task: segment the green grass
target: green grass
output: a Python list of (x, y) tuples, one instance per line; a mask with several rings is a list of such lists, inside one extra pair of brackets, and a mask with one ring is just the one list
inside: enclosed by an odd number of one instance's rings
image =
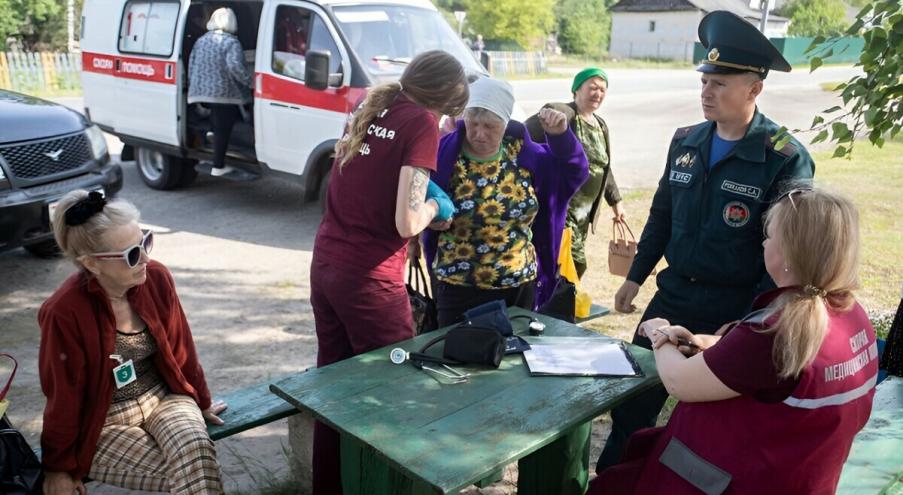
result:
[[(862, 245), (860, 274), (861, 288), (857, 292), (857, 297), (869, 313), (877, 316), (891, 314), (899, 304), (901, 285), (903, 281), (903, 194), (903, 140), (889, 142), (881, 149), (874, 147), (866, 141), (857, 141), (851, 160), (831, 158), (832, 151), (815, 153), (816, 169), (816, 183), (837, 191), (852, 199), (859, 210)], [(611, 234), (605, 211), (598, 232), (589, 237), (587, 251), (589, 269), (580, 285), (581, 290), (588, 292), (595, 303), (612, 308), (614, 295), (623, 280), (607, 273), (607, 247)], [(593, 329), (615, 337), (629, 340), (645, 307), (655, 291), (655, 280), (651, 276), (643, 285), (635, 302), (640, 309), (632, 314), (621, 314), (614, 312), (589, 324)], [(654, 189), (637, 189), (622, 191), (628, 222), (638, 238), (645, 224)], [(665, 266), (662, 260), (659, 269)]]
[(694, 65), (685, 61), (678, 61), (658, 59), (616, 59), (608, 57), (589, 57), (570, 55), (563, 55), (549, 57), (549, 64), (551, 67), (574, 68), (580, 68), (590, 66), (598, 66), (607, 69), (613, 68), (636, 69), (685, 69), (694, 67)]
[(552, 72), (547, 71), (534, 74), (500, 74), (495, 76), (509, 81), (518, 80), (532, 80), (555, 79), (569, 79), (573, 76), (569, 74), (557, 72)]
[(823, 91), (832, 92), (836, 91), (839, 85), (844, 83), (839, 81), (834, 81), (832, 82), (828, 82), (820, 83), (820, 87)]

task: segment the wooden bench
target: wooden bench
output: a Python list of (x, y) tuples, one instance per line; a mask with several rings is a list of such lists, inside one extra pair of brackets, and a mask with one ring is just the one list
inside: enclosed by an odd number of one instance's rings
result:
[(903, 377), (890, 376), (877, 386), (872, 412), (868, 423), (856, 437), (842, 472), (837, 492), (840, 495), (898, 495), (903, 494)]
[(218, 416), (225, 422), (224, 426), (208, 425), (208, 432), (214, 441), (296, 414), (298, 410), (292, 405), (270, 391), (269, 384), (279, 379), (272, 380), (234, 391), (222, 397), (215, 397), (226, 402), (229, 407)]

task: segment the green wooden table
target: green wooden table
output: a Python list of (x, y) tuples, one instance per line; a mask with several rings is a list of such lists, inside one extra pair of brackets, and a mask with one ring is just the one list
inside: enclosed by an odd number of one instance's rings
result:
[(903, 378), (891, 376), (878, 385), (874, 396), (872, 412), (868, 423), (856, 436), (848, 458), (844, 466), (836, 494), (849, 495), (903, 495)]
[[(413, 352), (446, 328), (428, 334), (274, 383), (271, 390), (301, 410), (307, 411), (342, 433), (342, 472), (345, 495), (389, 493), (394, 494), (454, 493), (474, 483), (493, 481), (504, 466), (518, 459), (520, 466), (519, 493), (555, 493), (542, 480), (555, 480), (573, 474), (575, 463), (585, 472), (588, 465), (589, 437), (576, 451), (562, 454), (561, 441), (576, 432), (587, 434), (592, 419), (628, 398), (660, 383), (650, 351), (630, 345), (630, 350), (646, 374), (640, 378), (530, 377), (521, 355), (506, 356), (498, 370), (475, 367), (461, 367), (472, 375), (466, 384), (445, 384), (408, 364), (396, 365), (389, 361), (389, 349), (397, 346)], [(529, 314), (545, 322), (547, 336), (585, 336), (589, 338), (605, 338), (571, 324), (514, 308), (510, 315)], [(519, 319), (512, 321), (517, 334), (526, 334), (527, 320)]]

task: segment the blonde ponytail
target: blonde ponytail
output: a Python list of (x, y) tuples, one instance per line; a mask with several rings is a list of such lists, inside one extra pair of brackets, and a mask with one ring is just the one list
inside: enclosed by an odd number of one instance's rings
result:
[(340, 170), (358, 155), (367, 135), (367, 129), (383, 110), (387, 109), (401, 92), (420, 107), (446, 115), (456, 116), (461, 113), (469, 98), (469, 88), (466, 74), (461, 64), (449, 53), (439, 50), (429, 50), (421, 53), (414, 57), (405, 69), (398, 82), (384, 84), (372, 88), (362, 105), (354, 114), (349, 131), (335, 145), (336, 161)]
[(385, 84), (372, 88), (361, 106), (354, 114), (349, 132), (335, 145), (336, 159), (340, 171), (349, 162), (358, 155), (366, 137), (367, 129), (380, 112), (388, 108), (400, 92), (402, 87), (399, 82)]
[(766, 227), (773, 226), (781, 240), (784, 260), (800, 285), (799, 289), (785, 293), (772, 304), (772, 311), (780, 315), (776, 324), (766, 331), (776, 333), (773, 351), (773, 358), (781, 378), (795, 378), (815, 358), (828, 332), (829, 311), (846, 312), (856, 303), (852, 290), (858, 288), (859, 238), (858, 212), (851, 202), (842, 196), (820, 189), (792, 192), (771, 208), (766, 216)]

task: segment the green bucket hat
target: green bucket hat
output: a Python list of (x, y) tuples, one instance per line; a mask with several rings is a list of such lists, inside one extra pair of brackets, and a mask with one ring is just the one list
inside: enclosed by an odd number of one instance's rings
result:
[(589, 67), (591, 68), (586, 68), (577, 73), (573, 81), (571, 90), (573, 94), (584, 82), (593, 77), (600, 77), (605, 80), (606, 84), (609, 84), (609, 80), (605, 71), (601, 68)]

